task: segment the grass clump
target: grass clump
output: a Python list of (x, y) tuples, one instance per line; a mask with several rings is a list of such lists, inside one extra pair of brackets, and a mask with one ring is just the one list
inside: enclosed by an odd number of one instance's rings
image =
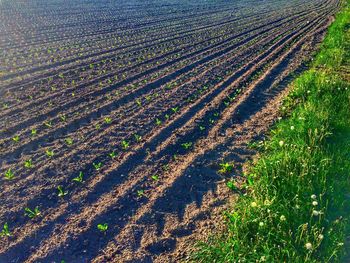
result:
[(247, 176), (251, 182), (246, 186), (247, 194), (239, 198), (233, 210), (225, 214), (227, 225), (226, 231), (218, 236), (211, 237), (206, 243), (200, 243), (198, 249), (192, 254), (191, 261), (200, 262), (336, 262), (341, 260), (344, 253), (345, 234), (349, 223), (350, 199), (350, 186), (350, 90), (348, 78), (341, 69), (349, 64), (349, 28), (350, 16), (349, 1), (338, 15), (329, 30), (323, 45), (310, 70), (304, 73), (294, 81), (291, 92), (284, 102), (284, 111), (287, 117), (276, 124), (269, 139), (264, 143), (263, 150), (259, 158), (250, 168)]

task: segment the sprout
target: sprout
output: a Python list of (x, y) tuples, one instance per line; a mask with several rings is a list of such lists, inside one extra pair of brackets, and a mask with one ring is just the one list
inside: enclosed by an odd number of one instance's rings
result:
[(100, 232), (106, 232), (108, 228), (108, 224), (106, 223), (102, 224), (98, 224), (97, 227)]

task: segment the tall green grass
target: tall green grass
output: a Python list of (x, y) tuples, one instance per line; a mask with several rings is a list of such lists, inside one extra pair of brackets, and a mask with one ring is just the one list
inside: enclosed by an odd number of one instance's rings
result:
[(349, 54), (350, 6), (348, 1), (331, 26), (321, 48), (310, 70), (304, 73), (294, 81), (291, 92), (284, 102), (283, 111), (286, 117), (278, 122), (271, 132), (270, 137), (264, 142), (262, 152), (247, 174), (247, 194), (240, 197), (232, 210), (226, 213), (227, 230), (218, 236), (211, 237), (206, 243), (201, 243), (190, 259), (196, 262), (339, 262), (344, 254), (346, 228), (350, 218), (350, 87), (339, 69), (345, 65), (349, 65)]

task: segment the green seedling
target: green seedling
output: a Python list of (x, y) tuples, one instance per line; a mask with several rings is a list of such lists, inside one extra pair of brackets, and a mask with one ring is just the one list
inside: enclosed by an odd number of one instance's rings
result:
[(109, 117), (105, 117), (104, 120), (106, 124), (110, 124), (112, 121), (113, 120)]
[(177, 113), (179, 109), (178, 107), (174, 107), (170, 109), (174, 112), (172, 113)]
[(17, 143), (21, 140), (20, 139), (19, 135), (15, 135), (12, 139), (12, 140)]
[(112, 159), (116, 157), (116, 155), (115, 151), (112, 151), (112, 152), (108, 154)]
[(63, 186), (59, 186), (57, 187), (58, 193), (58, 197), (63, 197), (68, 194), (68, 191), (66, 191), (61, 187)]
[(145, 195), (144, 190), (138, 190), (137, 193), (138, 197), (141, 197)]
[(234, 167), (234, 163), (224, 162), (226, 163), (221, 163), (219, 164), (221, 168), (220, 167), (219, 173), (226, 174), (232, 172)]
[(120, 143), (122, 144), (122, 148), (125, 150), (129, 148), (129, 142), (125, 140), (124, 140)]
[(28, 161), (27, 159), (24, 163), (24, 167), (28, 169), (32, 168), (33, 166), (32, 160), (30, 158)]
[(158, 126), (162, 124), (162, 121), (160, 119), (156, 118), (156, 125), (158, 125)]
[(186, 143), (182, 143), (181, 145), (184, 149), (188, 150), (192, 145), (192, 142), (188, 142)]
[(50, 149), (46, 150), (46, 155), (50, 158), (51, 158), (55, 155), (54, 154), (53, 150), (48, 150)]
[(93, 165), (96, 171), (100, 170), (101, 166), (102, 168), (102, 163), (100, 162), (98, 163), (93, 163)]
[(73, 139), (71, 138), (66, 138), (65, 141), (68, 146), (72, 145), (73, 143)]
[(101, 232), (106, 232), (108, 229), (108, 224), (106, 223), (102, 224), (98, 224), (97, 226), (97, 229)]
[(199, 126), (200, 131), (204, 131), (205, 129), (205, 127), (203, 126)]
[(51, 128), (52, 126), (52, 121), (47, 121), (45, 122), (44, 123), (44, 124), (47, 128)]
[(5, 223), (1, 232), (0, 231), (0, 236), (3, 236), (1, 237), (5, 236), (10, 237), (11, 235), (10, 231), (9, 230), (8, 223)]
[(140, 99), (138, 99), (137, 98), (136, 103), (140, 108), (142, 105), (142, 103)]
[(135, 140), (138, 142), (140, 142), (142, 138), (140, 135), (134, 134)]
[(84, 182), (83, 181), (83, 172), (80, 171), (78, 176), (72, 179), (72, 181), (80, 183)]
[(4, 176), (7, 180), (12, 180), (14, 178), (14, 174), (12, 170), (11, 169), (10, 167), (5, 173)]
[(64, 115), (60, 115), (60, 117), (61, 121), (65, 122), (67, 117)]
[(32, 129), (31, 132), (32, 137), (33, 136), (37, 135), (37, 130), (36, 129)]
[(33, 210), (27, 207), (26, 209), (25, 207), (25, 215), (29, 217), (30, 218), (34, 218), (40, 215), (41, 213), (38, 207), (34, 207), (36, 208)]
[(159, 176), (157, 176), (156, 174), (151, 176), (152, 180), (157, 181), (159, 180)]

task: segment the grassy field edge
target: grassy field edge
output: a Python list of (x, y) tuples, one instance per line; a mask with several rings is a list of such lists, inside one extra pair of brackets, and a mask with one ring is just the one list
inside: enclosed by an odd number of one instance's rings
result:
[(260, 150), (260, 154), (245, 174), (246, 182), (243, 189), (236, 189), (242, 193), (232, 210), (225, 213), (226, 229), (221, 234), (211, 237), (207, 242), (199, 244), (195, 252), (191, 256), (191, 261), (200, 262), (338, 262), (344, 259), (346, 243), (346, 233), (349, 233), (350, 205), (350, 88), (349, 84), (350, 44), (350, 1), (347, 0), (330, 27), (321, 47), (309, 70), (304, 73), (293, 82), (290, 93), (285, 99), (281, 110), (284, 117), (275, 125), (267, 140), (251, 144)]

